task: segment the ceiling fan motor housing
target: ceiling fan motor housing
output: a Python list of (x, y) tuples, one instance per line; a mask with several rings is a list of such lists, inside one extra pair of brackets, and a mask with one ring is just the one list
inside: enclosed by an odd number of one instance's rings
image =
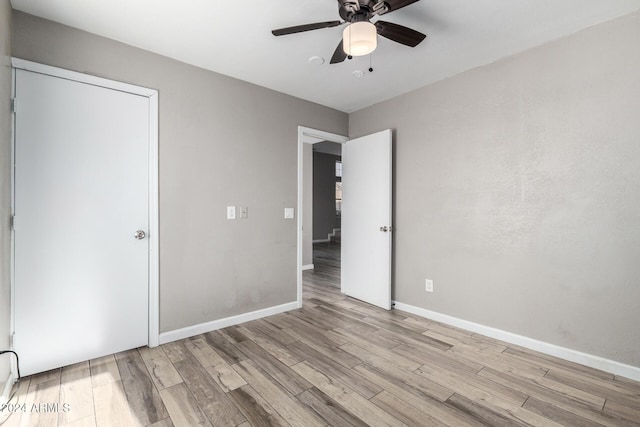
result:
[(350, 23), (370, 20), (372, 16), (376, 14), (380, 15), (385, 13), (388, 9), (386, 2), (382, 1), (364, 0), (338, 0), (340, 17), (345, 21)]

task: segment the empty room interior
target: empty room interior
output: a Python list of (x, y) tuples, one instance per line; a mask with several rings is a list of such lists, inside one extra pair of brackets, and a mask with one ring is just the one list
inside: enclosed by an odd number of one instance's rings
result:
[(640, 426), (640, 0), (487, 0), (327, 0), (250, 2), (121, 0), (0, 0), (0, 426), (475, 426)]

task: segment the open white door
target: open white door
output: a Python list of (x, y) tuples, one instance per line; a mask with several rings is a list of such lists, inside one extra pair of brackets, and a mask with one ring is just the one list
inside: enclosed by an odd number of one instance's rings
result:
[(343, 145), (342, 158), (343, 165), (342, 186), (343, 195), (342, 206), (342, 231), (341, 290), (347, 295), (388, 310), (391, 308), (391, 265), (392, 243), (391, 235), (392, 215), (392, 140), (391, 129), (348, 141)]

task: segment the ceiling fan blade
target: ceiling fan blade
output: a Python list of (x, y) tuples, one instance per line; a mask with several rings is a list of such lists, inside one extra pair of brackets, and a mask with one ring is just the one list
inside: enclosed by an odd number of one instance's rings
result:
[(387, 11), (384, 13), (388, 13), (399, 9), (409, 5), (418, 1), (420, 0), (384, 0), (384, 4), (385, 3), (387, 7)]
[(343, 48), (343, 41), (342, 38), (334, 53), (330, 61), (330, 64), (333, 64), (342, 62), (346, 59), (347, 55)]
[(342, 24), (342, 21), (326, 21), (328, 22), (323, 22), (307, 24), (284, 28), (273, 30), (272, 33), (274, 36), (278, 36), (291, 34), (308, 31), (319, 29), (334, 27)]
[(375, 25), (377, 29), (377, 33), (382, 36), (396, 42), (407, 46), (414, 47), (423, 41), (426, 37), (426, 35), (412, 29), (396, 24), (384, 21), (377, 21)]

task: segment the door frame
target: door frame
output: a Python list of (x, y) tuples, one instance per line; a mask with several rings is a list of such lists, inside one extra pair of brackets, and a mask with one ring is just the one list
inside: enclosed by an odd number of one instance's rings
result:
[(297, 271), (297, 300), (298, 308), (302, 308), (302, 284), (303, 250), (303, 204), (304, 188), (303, 184), (304, 166), (304, 144), (312, 144), (325, 141), (343, 144), (350, 139), (346, 136), (340, 135), (302, 126), (298, 126), (298, 150), (297, 183), (298, 192), (297, 201)]
[[(158, 94), (157, 90), (115, 81), (86, 74), (37, 63), (17, 58), (11, 59), (13, 77), (12, 86), (12, 99), (15, 98), (16, 82), (16, 69), (24, 70), (78, 82), (146, 97), (149, 101), (149, 141), (148, 164), (149, 168), (148, 185), (148, 234), (149, 252), (148, 275), (148, 347), (155, 347), (159, 345), (159, 171)], [(11, 337), (15, 332), (15, 282), (14, 278), (15, 268), (15, 242), (14, 229), (12, 225), (11, 235)], [(16, 144), (15, 125), (15, 114), (12, 119), (11, 218), (15, 213), (15, 148)], [(19, 100), (13, 111), (19, 111)]]

